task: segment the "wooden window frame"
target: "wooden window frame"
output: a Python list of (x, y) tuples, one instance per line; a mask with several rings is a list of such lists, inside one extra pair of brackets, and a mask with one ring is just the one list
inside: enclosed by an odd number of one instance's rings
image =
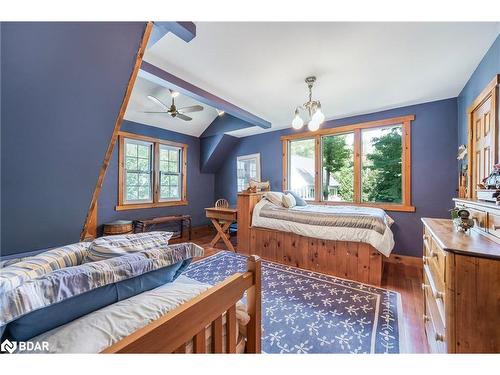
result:
[(246, 188), (240, 191), (238, 187), (238, 163), (242, 160), (246, 160), (257, 159), (256, 167), (257, 177), (256, 177), (258, 181), (261, 181), (261, 162), (260, 153), (253, 153), (255, 154), (250, 154), (237, 156), (236, 170), (237, 178), (237, 187), (238, 193), (242, 192), (246, 190)]
[[(118, 175), (118, 203), (115, 208), (117, 211), (175, 206), (188, 205), (187, 194), (187, 150), (188, 146), (184, 144), (146, 136), (121, 131), (118, 133), (119, 139), (119, 152)], [(125, 157), (125, 139), (131, 139), (141, 141), (149, 142), (153, 144), (153, 177), (152, 181), (153, 191), (153, 201), (142, 203), (127, 203), (124, 198), (125, 180), (125, 165), (124, 161)], [(159, 163), (160, 145), (170, 146), (180, 148), (182, 156), (181, 176), (182, 182), (181, 199), (177, 200), (161, 200), (159, 188)]]
[[(315, 132), (305, 132), (286, 135), (281, 137), (282, 147), (282, 190), (288, 189), (288, 164), (289, 142), (302, 139), (315, 139), (315, 190), (316, 192), (314, 201), (308, 201), (312, 204), (335, 205), (350, 205), (375, 207), (390, 211), (411, 212), (415, 212), (415, 208), (411, 202), (411, 123), (415, 118), (414, 114), (397, 117), (342, 126), (326, 129), (321, 129)], [(402, 203), (379, 203), (361, 202), (361, 133), (362, 130), (394, 126), (401, 125), (403, 134), (402, 139)], [(342, 134), (343, 133), (354, 133), (354, 202), (334, 202), (322, 200), (321, 189), (321, 138), (325, 136)]]

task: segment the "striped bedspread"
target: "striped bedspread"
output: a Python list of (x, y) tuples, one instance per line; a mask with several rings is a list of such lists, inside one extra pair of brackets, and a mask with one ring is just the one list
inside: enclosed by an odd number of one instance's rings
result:
[(364, 229), (373, 230), (382, 235), (383, 235), (388, 225), (392, 225), (392, 220), (387, 216), (383, 210), (365, 207), (349, 206), (328, 206), (312, 205), (290, 208), (292, 209), (281, 207), (268, 203), (263, 206), (260, 211), (260, 217), (289, 221), (304, 224), (319, 226)]
[(0, 290), (0, 327), (30, 312), (40, 309), (100, 287), (138, 276), (176, 263), (184, 260), (203, 255), (203, 248), (191, 243), (181, 243), (183, 244), (170, 245), (165, 249), (153, 249), (112, 258), (100, 261), (85, 263), (75, 266), (63, 267), (41, 275), (31, 275), (20, 283), (16, 273), (11, 274), (12, 279), (9, 278), (10, 273), (9, 269), (17, 264), (3, 268), (0, 273), (3, 281)]

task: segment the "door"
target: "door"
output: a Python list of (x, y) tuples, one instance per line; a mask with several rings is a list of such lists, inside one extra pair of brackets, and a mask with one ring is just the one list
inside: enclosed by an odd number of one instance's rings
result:
[(492, 115), (492, 98), (490, 97), (481, 105), (471, 113), (473, 128), (474, 159), (475, 173), (475, 186), (490, 174), (495, 163), (496, 147), (496, 140)]
[(497, 142), (498, 144), (496, 111), (497, 99), (497, 95), (498, 75), (474, 102), (469, 111), (469, 169), (470, 183), (469, 196), (476, 199), (477, 184), (481, 183), (483, 179), (489, 175), (497, 161)]

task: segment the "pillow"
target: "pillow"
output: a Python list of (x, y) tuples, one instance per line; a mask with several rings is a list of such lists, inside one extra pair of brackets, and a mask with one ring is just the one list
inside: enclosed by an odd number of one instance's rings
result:
[(173, 234), (172, 232), (156, 231), (149, 232), (134, 234), (118, 235), (101, 237), (93, 241), (90, 246), (85, 262), (92, 262), (122, 256), (127, 254), (156, 249), (165, 249), (168, 247), (168, 243)]
[(296, 201), (293, 195), (291, 194), (283, 194), (282, 199), (282, 203), (284, 207), (289, 208), (293, 208), (295, 205), (296, 207)]
[[(203, 248), (191, 243), (182, 243), (162, 249), (154, 249), (99, 261), (85, 263), (78, 266), (63, 268), (27, 281), (16, 287), (4, 290), (0, 295), (0, 326), (7, 325), (28, 314), (74, 298), (99, 288), (111, 288), (111, 293), (116, 289), (112, 284), (130, 280), (147, 273), (154, 275), (155, 271), (195, 257), (203, 255)], [(160, 276), (160, 282), (167, 282), (172, 279), (173, 275)], [(131, 297), (130, 293), (125, 291), (121, 293), (126, 298)], [(137, 286), (146, 285), (144, 281), (138, 281)], [(87, 312), (88, 307), (81, 305), (81, 309)], [(120, 289), (116, 292), (120, 294)]]
[(283, 194), (284, 193), (278, 192), (269, 191), (264, 194), (264, 198), (265, 198), (272, 203), (278, 206), (282, 207), (282, 198)]
[(61, 268), (76, 266), (82, 264), (87, 254), (90, 242), (80, 242), (46, 251), (33, 256), (24, 258), (19, 261), (12, 264), (5, 264), (0, 273), (0, 292), (16, 287), (26, 281), (46, 274)]
[(297, 206), (306, 206), (308, 205), (307, 202), (296, 193), (292, 191), (288, 190), (287, 190), (283, 193), (288, 194), (290, 194), (294, 196), (296, 203)]

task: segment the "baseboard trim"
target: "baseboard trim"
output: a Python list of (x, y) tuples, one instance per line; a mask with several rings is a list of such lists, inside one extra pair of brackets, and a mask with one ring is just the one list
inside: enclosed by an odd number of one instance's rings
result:
[(383, 259), (384, 263), (401, 264), (419, 268), (423, 268), (423, 263), (422, 258), (418, 257), (408, 256), (396, 254), (391, 254), (389, 258), (385, 257)]

